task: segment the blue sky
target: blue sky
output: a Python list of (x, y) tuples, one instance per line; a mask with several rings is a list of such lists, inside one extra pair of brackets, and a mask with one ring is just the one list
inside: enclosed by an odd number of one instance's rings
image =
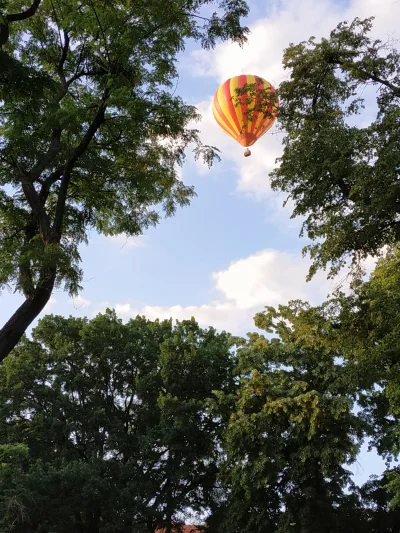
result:
[[(135, 241), (123, 237), (105, 238), (93, 233), (88, 247), (82, 248), (84, 275), (83, 290), (77, 299), (71, 301), (64, 293), (56, 292), (44, 312), (92, 316), (108, 307), (115, 308), (124, 320), (141, 313), (152, 319), (171, 317), (180, 319), (195, 316), (203, 326), (212, 325), (239, 335), (252, 330), (252, 316), (266, 305), (277, 305), (296, 297), (319, 303), (336, 285), (326, 280), (322, 272), (308, 285), (304, 280), (310, 263), (301, 257), (301, 248), (306, 243), (298, 238), (300, 221), (290, 220), (290, 208), (282, 208), (283, 197), (270, 191), (268, 174), (281, 150), (282, 135), (272, 130), (255, 145), (251, 158), (243, 158), (243, 148), (219, 130), (212, 117), (211, 99), (219, 84), (229, 77), (243, 73), (257, 74), (277, 86), (285, 75), (281, 66), (282, 51), (289, 43), (328, 35), (338, 22), (376, 15), (374, 34), (383, 39), (400, 36), (396, 24), (400, 18), (400, 3), (393, 0), (355, 0), (348, 2), (297, 0), (274, 1), (252, 0), (250, 4), (251, 12), (247, 22), (252, 32), (247, 45), (242, 49), (229, 43), (218, 45), (214, 51), (201, 51), (196, 44), (191, 43), (180, 57), (179, 68), (180, 78), (177, 92), (189, 103), (197, 106), (204, 118), (199, 125), (203, 142), (218, 146), (222, 152), (222, 162), (209, 169), (193, 161), (190, 153), (182, 172), (183, 182), (194, 185), (198, 196), (189, 208), (179, 210), (174, 218), (166, 220)], [(378, 459), (364, 452), (355, 468), (357, 482), (361, 482), (382, 466)], [(22, 299), (16, 294), (2, 293), (0, 303), (0, 320), (3, 324)]]

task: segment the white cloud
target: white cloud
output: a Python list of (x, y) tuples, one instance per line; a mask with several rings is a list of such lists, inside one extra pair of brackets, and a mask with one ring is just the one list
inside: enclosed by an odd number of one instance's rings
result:
[(88, 307), (91, 305), (91, 301), (85, 298), (81, 295), (76, 296), (78, 297), (71, 298), (69, 299), (69, 303), (73, 305), (75, 309), (79, 309)]
[[(194, 317), (203, 326), (212, 326), (218, 329), (225, 329), (233, 333), (244, 333), (254, 328), (252, 319), (255, 313), (262, 310), (264, 306), (285, 304), (294, 299), (302, 299), (314, 304), (320, 303), (337, 288), (339, 281), (345, 280), (343, 273), (338, 280), (327, 280), (324, 272), (318, 273), (309, 284), (305, 280), (310, 264), (309, 259), (297, 254), (270, 249), (266, 249), (246, 258), (235, 261), (226, 269), (212, 274), (214, 289), (220, 298), (204, 305), (175, 306), (152, 306), (136, 307), (127, 302), (115, 304), (115, 308), (118, 315), (125, 320), (140, 315), (146, 315), (150, 320), (172, 318), (180, 320)], [(368, 270), (372, 269), (374, 262), (371, 258), (368, 262)]]
[(277, 0), (273, 3), (268, 3), (268, 14), (250, 27), (251, 32), (248, 42), (242, 48), (229, 42), (217, 45), (213, 54), (203, 50), (193, 50), (189, 67), (194, 75), (214, 77), (220, 83), (231, 76), (246, 73), (254, 73), (269, 80), (274, 85), (278, 85), (287, 75), (282, 66), (283, 51), (289, 44), (307, 40), (313, 35), (317, 38), (328, 37), (331, 30), (341, 21), (352, 21), (355, 17), (364, 18), (376, 16), (372, 35), (385, 40), (398, 33), (398, 22), (400, 15), (400, 3), (393, 0), (352, 0), (345, 9), (342, 3), (325, 0), (318, 2), (311, 0)]
[(246, 309), (268, 305), (275, 305), (287, 303), (290, 299), (309, 299), (315, 302), (325, 297), (334, 287), (330, 282), (324, 280), (323, 276), (309, 283), (305, 282), (309, 266), (309, 261), (290, 253), (268, 249), (234, 262), (226, 270), (213, 274), (216, 287), (228, 301), (232, 301), (239, 309)]
[(244, 320), (251, 325), (251, 316), (245, 315), (233, 304), (229, 302), (213, 302), (213, 303), (197, 306), (185, 306), (177, 305), (169, 307), (165, 306), (146, 306), (139, 308), (132, 307), (129, 303), (115, 305), (117, 315), (126, 320), (142, 314), (151, 320), (159, 319), (161, 320), (171, 318), (179, 320), (189, 319), (193, 317), (203, 326), (212, 326), (220, 330), (226, 329), (230, 331), (236, 331), (240, 330)]
[[(226, 78), (243, 73), (253, 73), (265, 78), (276, 86), (289, 74), (283, 70), (282, 63), (283, 50), (291, 43), (297, 43), (313, 35), (317, 38), (327, 37), (332, 29), (341, 21), (351, 21), (356, 17), (363, 18), (375, 16), (374, 27), (371, 36), (387, 40), (399, 34), (398, 25), (400, 18), (400, 2), (392, 0), (352, 0), (346, 8), (340, 3), (324, 0), (317, 2), (310, 0), (276, 0), (272, 5), (268, 2), (268, 14), (250, 27), (251, 31), (248, 43), (242, 48), (231, 43), (225, 43), (218, 45), (212, 54), (203, 50), (194, 50), (184, 66), (193, 76), (207, 76), (215, 79), (215, 90)], [(212, 94), (208, 99), (198, 104), (198, 108), (203, 117), (200, 127), (203, 140), (220, 148), (223, 158), (234, 163), (238, 175), (237, 190), (242, 193), (251, 195), (266, 202), (276, 223), (281, 223), (284, 219), (289, 224), (290, 205), (283, 211), (282, 204), (283, 199), (271, 191), (268, 177), (275, 164), (275, 159), (281, 155), (283, 134), (273, 130), (269, 131), (251, 150), (253, 155), (249, 158), (243, 158), (243, 149), (232, 139), (222, 132), (215, 122), (211, 110)], [(368, 105), (359, 120), (373, 117), (373, 109)]]
[(145, 246), (144, 238), (142, 236), (136, 237), (127, 236), (126, 234), (121, 234), (114, 236), (104, 236), (100, 237), (106, 242), (123, 250), (130, 250), (134, 248), (139, 248)]

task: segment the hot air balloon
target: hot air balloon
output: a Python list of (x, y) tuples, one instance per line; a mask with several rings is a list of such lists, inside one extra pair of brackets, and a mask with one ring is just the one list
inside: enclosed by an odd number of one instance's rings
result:
[[(244, 154), (247, 158), (251, 153), (248, 147), (252, 145), (271, 128), (275, 121), (279, 103), (277, 99), (266, 105), (265, 111), (269, 111), (266, 115), (260, 110), (253, 111), (257, 100), (257, 92), (268, 89), (271, 93), (275, 91), (274, 87), (267, 81), (257, 76), (251, 75), (241, 75), (230, 78), (220, 85), (214, 96), (212, 108), (214, 117), (221, 128), (229, 135), (235, 139), (238, 143), (247, 148)], [(255, 94), (252, 96), (253, 91), (249, 94), (238, 95), (237, 90), (242, 88), (246, 85), (255, 85), (256, 89)]]

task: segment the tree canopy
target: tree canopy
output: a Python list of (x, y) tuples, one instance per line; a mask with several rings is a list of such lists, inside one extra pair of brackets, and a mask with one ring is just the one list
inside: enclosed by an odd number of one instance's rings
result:
[[(159, 530), (171, 533), (192, 513), (203, 516), (208, 533), (392, 533), (400, 530), (400, 469), (395, 463), (400, 453), (400, 246), (398, 242), (397, 182), (399, 167), (399, 53), (368, 37), (372, 22), (356, 20), (351, 24), (341, 24), (328, 39), (289, 47), (283, 60), (292, 77), (281, 86), (281, 122), (286, 131), (284, 154), (273, 176), (273, 186), (285, 190), (295, 201), (295, 215), (306, 215), (304, 230), (317, 242), (309, 247), (316, 269), (330, 265), (333, 274), (349, 255), (354, 261), (387, 245), (386, 253), (368, 279), (355, 275), (347, 291), (339, 289), (326, 302), (316, 306), (298, 300), (259, 312), (254, 319), (259, 332), (239, 338), (200, 327), (195, 321), (150, 321), (140, 316), (124, 325), (112, 310), (91, 320), (47, 315), (27, 339), (25, 335), (0, 366), (0, 529), (6, 533), (154, 533)], [(172, 4), (169, 14), (156, 1), (140, 6), (76, 2), (73, 14), (62, 0), (35, 0), (29, 8), (20, 2), (8, 3), (0, 22), (1, 73), (11, 89), (8, 94), (1, 84), (2, 171), (0, 281), (23, 291), (28, 298), (16, 320), (32, 314), (56, 283), (76, 291), (80, 277), (78, 246), (91, 226), (108, 235), (123, 231), (134, 235), (158, 219), (157, 205), (171, 215), (176, 205), (186, 203), (193, 191), (176, 180), (175, 165), (183, 160), (185, 147), (193, 141), (208, 160), (214, 149), (202, 146), (188, 124), (196, 112), (169, 92), (176, 69), (172, 60), (187, 36), (200, 40), (205, 47), (213, 46), (216, 38), (245, 38), (238, 19), (246, 12), (245, 5), (234, 1), (220, 4), (226, 15), (202, 19), (198, 12), (203, 3)], [(354, 483), (350, 469), (366, 441), (386, 462), (386, 470), (360, 487)], [(364, 128), (350, 125), (349, 118), (363, 108), (357, 90), (368, 82), (379, 85), (377, 120)]]
[(215, 489), (220, 452), (218, 448), (223, 427), (219, 419), (212, 416), (207, 404), (214, 390), (231, 392), (234, 387), (232, 375), (233, 363), (225, 333), (216, 333), (213, 329), (203, 330), (192, 320), (172, 325), (172, 321), (152, 322), (140, 317), (124, 324), (110, 311), (91, 320), (48, 316), (35, 328), (32, 341), (25, 340), (16, 350), (15, 356), (7, 357), (0, 369), (0, 525), (2, 532), (101, 533), (153, 532), (159, 528), (169, 528), (188, 507), (197, 512), (207, 510)]
[(233, 414), (227, 429), (227, 456), (224, 479), (232, 486), (232, 498), (228, 513), (229, 529), (235, 531), (258, 531), (307, 533), (348, 531), (343, 514), (348, 499), (343, 490), (351, 484), (351, 477), (346, 465), (355, 461), (363, 435), (362, 421), (352, 412), (354, 398), (346, 367), (336, 364), (333, 351), (314, 349), (296, 345), (292, 338), (281, 341), (274, 339), (270, 341), (254, 333), (238, 353), (241, 383)]
[[(376, 254), (385, 245), (390, 245), (400, 240), (400, 127), (400, 55), (393, 43), (374, 40), (369, 37), (374, 19), (355, 20), (351, 24), (341, 23), (330, 35), (318, 42), (313, 38), (306, 42), (291, 45), (284, 51), (283, 65), (289, 72), (289, 79), (280, 85), (279, 94), (281, 105), (278, 117), (285, 134), (283, 155), (272, 175), (272, 188), (285, 192), (294, 203), (293, 216), (304, 217), (303, 230), (313, 242), (304, 249), (310, 253), (313, 263), (309, 274), (328, 266), (334, 275), (349, 257), (354, 262), (371, 254)], [(369, 123), (369, 114), (363, 117), (363, 108), (371, 103), (365, 101), (364, 89), (371, 84), (375, 90), (376, 119)]]
[[(250, 334), (247, 339), (237, 339), (237, 361), (238, 389), (233, 394), (221, 393), (217, 397), (222, 406), (229, 405), (231, 414), (224, 435), (225, 456), (220, 475), (227, 493), (216, 506), (215, 516), (210, 518), (210, 525), (216, 524), (216, 531), (275, 533), (346, 532), (395, 532), (400, 525), (400, 471), (392, 462), (399, 456), (399, 345), (400, 250), (394, 249), (380, 262), (368, 281), (354, 280), (350, 293), (339, 292), (320, 306), (312, 307), (306, 302), (294, 301), (277, 309), (270, 307), (255, 316), (255, 325), (269, 335)], [(381, 477), (373, 476), (362, 488), (355, 485), (348, 466), (354, 465), (364, 441), (386, 461), (387, 469)]]
[[(313, 260), (310, 277), (320, 268), (328, 268), (334, 276), (349, 258), (355, 266), (369, 255), (377, 255), (386, 247), (386, 255), (366, 282), (360, 269), (355, 270), (349, 292), (338, 291), (322, 305), (313, 307), (307, 302), (293, 301), (276, 309), (270, 307), (255, 316), (255, 325), (268, 335), (249, 334), (247, 339), (237, 339), (237, 365), (238, 389), (232, 394), (218, 393), (218, 404), (230, 412), (224, 435), (224, 457), (220, 475), (225, 491), (216, 503), (209, 521), (211, 531), (274, 533), (347, 532), (395, 532), (400, 526), (400, 470), (392, 465), (399, 455), (399, 294), (400, 253), (399, 249), (400, 91), (400, 54), (391, 44), (371, 39), (372, 19), (356, 20), (350, 24), (342, 23), (325, 39), (318, 42), (314, 39), (286, 48), (283, 62), (290, 75), (279, 87), (280, 108), (278, 118), (285, 134), (283, 154), (271, 176), (273, 189), (286, 192), (295, 205), (293, 215), (304, 217), (302, 232), (313, 241), (305, 249)], [(361, 487), (355, 486), (349, 469), (366, 441), (386, 462), (387, 468), (381, 477), (375, 476)], [(364, 106), (363, 91), (369, 84), (376, 88), (376, 119), (369, 125), (360, 121)]]
[[(256, 314), (255, 325), (266, 334), (254, 333), (238, 339), (211, 329), (201, 329), (195, 321), (151, 321), (139, 317), (124, 324), (110, 311), (91, 320), (46, 316), (34, 330), (32, 340), (24, 339), (0, 367), (0, 522), (2, 531), (36, 533), (152, 533), (164, 527), (167, 532), (196, 512), (207, 518), (208, 533), (285, 533), (290, 530), (296, 533), (393, 533), (400, 525), (400, 471), (392, 462), (399, 454), (398, 305), (400, 294), (398, 279), (400, 252), (393, 250), (365, 283), (355, 282), (349, 294), (339, 292), (316, 308), (300, 300)], [(353, 481), (350, 468), (356, 461), (362, 444), (367, 441), (387, 463), (387, 470), (359, 487)]]
[[(182, 164), (187, 146), (193, 146), (195, 155), (210, 164), (217, 155), (216, 148), (201, 145), (197, 130), (189, 126), (200, 117), (195, 108), (185, 104), (175, 92), (177, 54), (183, 50), (187, 39), (196, 39), (205, 48), (212, 48), (219, 39), (244, 43), (247, 29), (241, 25), (241, 18), (248, 13), (244, 0), (215, 1), (191, 0), (169, 2), (168, 10), (161, 0), (122, 3), (94, 0), (35, 0), (28, 10), (22, 0), (0, 1), (0, 288), (12, 288), (25, 295), (25, 301), (0, 332), (0, 359), (4, 358), (16, 344), (26, 329), (45, 306), (55, 285), (76, 295), (82, 278), (78, 245), (87, 241), (89, 229), (107, 235), (139, 235), (148, 227), (158, 223), (162, 212), (170, 217), (178, 206), (187, 205), (195, 191), (178, 179), (176, 167)], [(209, 13), (214, 3), (218, 13)]]

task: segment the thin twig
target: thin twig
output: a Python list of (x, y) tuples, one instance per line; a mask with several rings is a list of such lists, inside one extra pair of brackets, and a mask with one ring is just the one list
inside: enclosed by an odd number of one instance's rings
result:
[(106, 37), (102, 26), (96, 10), (92, 0), (89, 0), (93, 11), (95, 15), (100, 30), (103, 37), (104, 43), (105, 48), (108, 61), (108, 62), (111, 67), (111, 62), (110, 55), (108, 50)]

